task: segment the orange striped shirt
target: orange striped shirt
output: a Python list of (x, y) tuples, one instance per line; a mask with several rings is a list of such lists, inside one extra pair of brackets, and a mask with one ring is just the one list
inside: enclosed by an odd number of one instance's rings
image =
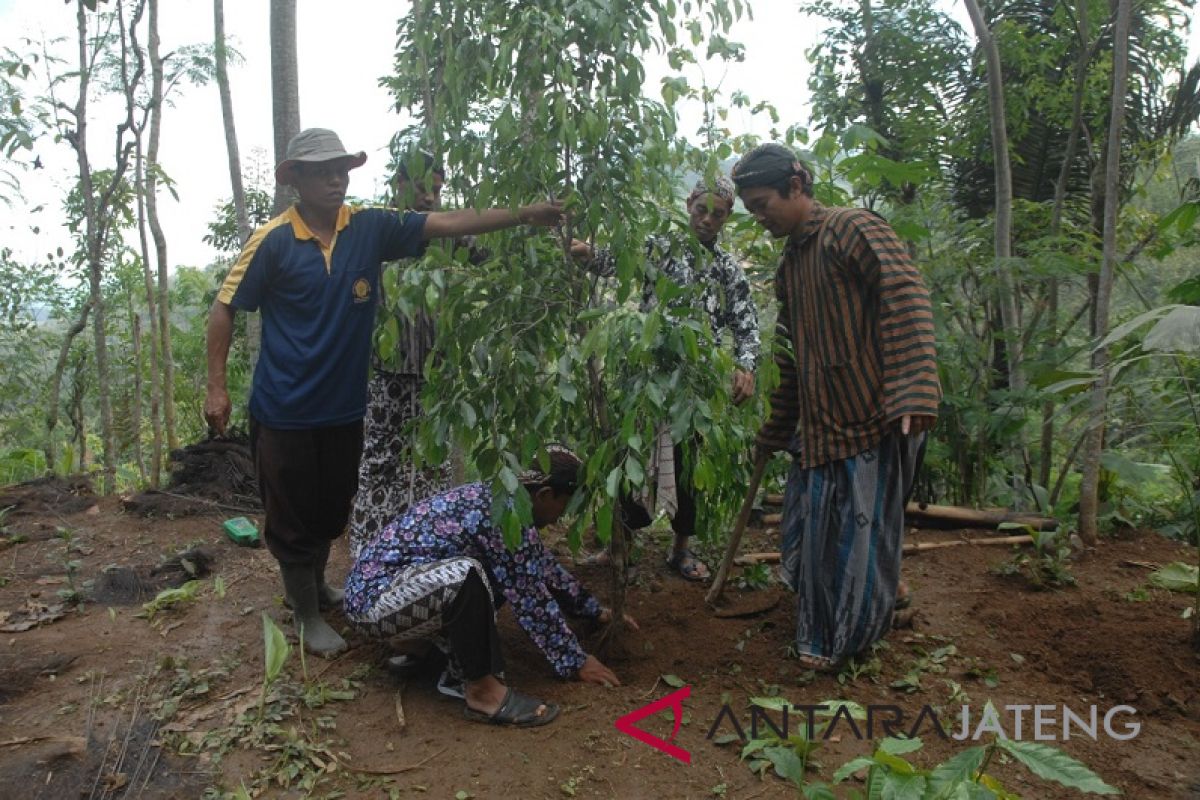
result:
[(878, 444), (889, 428), (905, 415), (936, 416), (942, 394), (937, 372), (933, 320), (929, 295), (902, 242), (881, 217), (863, 209), (826, 208), (815, 203), (803, 230), (789, 239), (776, 274), (775, 288), (780, 307), (776, 332), (776, 359), (782, 381), (771, 397), (771, 414), (758, 436), (758, 442), (770, 448), (794, 450), (803, 469), (851, 457)]

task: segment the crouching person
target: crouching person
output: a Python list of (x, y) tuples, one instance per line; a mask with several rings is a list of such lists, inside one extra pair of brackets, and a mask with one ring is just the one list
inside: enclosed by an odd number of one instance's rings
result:
[(448, 652), (450, 681), (445, 674), (438, 688), (452, 695), (455, 679), (460, 678), (466, 718), (482, 722), (525, 727), (547, 724), (558, 715), (558, 706), (521, 693), (503, 683), (504, 663), (494, 613), (505, 601), (510, 602), (517, 620), (559, 676), (602, 685), (620, 685), (615, 673), (585, 651), (566, 621), (565, 614), (607, 622), (610, 615), (542, 543), (537, 528), (558, 521), (577, 487), (582, 462), (565, 447), (549, 446), (550, 473), (530, 468), (520, 479), (532, 498), (533, 525), (525, 529), (519, 547), (508, 550), (501, 531), (491, 523), (492, 492), (482, 482), (460, 486), (417, 502), (363, 545), (347, 579), (345, 613), (351, 624), (366, 635), (404, 640), (431, 639)]

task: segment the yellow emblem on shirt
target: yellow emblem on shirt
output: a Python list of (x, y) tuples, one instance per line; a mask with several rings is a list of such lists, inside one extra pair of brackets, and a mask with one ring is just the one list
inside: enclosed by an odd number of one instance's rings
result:
[(352, 290), (354, 301), (356, 303), (365, 302), (370, 296), (371, 292), (371, 288), (367, 279), (363, 278), (359, 278), (353, 283)]

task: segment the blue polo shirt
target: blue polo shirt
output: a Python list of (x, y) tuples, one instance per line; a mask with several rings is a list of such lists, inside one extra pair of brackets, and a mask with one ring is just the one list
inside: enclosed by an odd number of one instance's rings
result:
[(423, 255), (425, 215), (372, 208), (342, 206), (330, 246), (326, 249), (293, 207), (255, 231), (219, 291), (218, 300), (243, 311), (262, 310), (261, 352), (253, 379), (250, 404), (251, 415), (269, 428), (304, 429), (346, 424), (363, 419), (366, 407), (368, 368), (382, 262)]

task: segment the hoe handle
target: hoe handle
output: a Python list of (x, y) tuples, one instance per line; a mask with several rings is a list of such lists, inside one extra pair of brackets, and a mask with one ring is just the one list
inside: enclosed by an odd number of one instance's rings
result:
[(747, 492), (733, 531), (729, 540), (724, 558), (709, 590), (706, 596), (706, 602), (711, 605), (720, 597), (734, 559), (740, 545), (740, 540), (748, 523), (752, 511), (755, 498), (769, 459), (769, 454), (761, 451), (757, 454), (753, 473), (749, 483)]

